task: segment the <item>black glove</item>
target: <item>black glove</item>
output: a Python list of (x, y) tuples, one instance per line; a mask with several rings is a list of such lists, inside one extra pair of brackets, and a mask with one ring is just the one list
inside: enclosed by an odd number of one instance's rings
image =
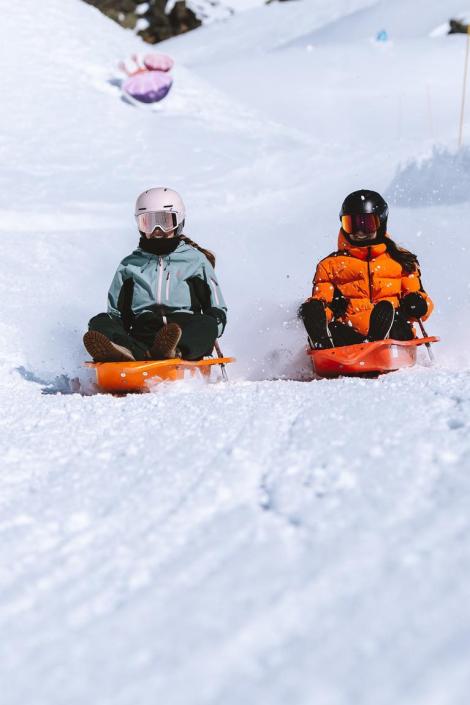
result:
[(335, 287), (333, 298), (329, 306), (333, 314), (334, 318), (341, 318), (346, 312), (348, 305), (348, 299), (342, 295), (340, 291)]
[(212, 308), (207, 309), (204, 313), (214, 318), (219, 326), (221, 325), (222, 329), (220, 334), (221, 336), (225, 328), (227, 319), (225, 311), (219, 308), (215, 307), (210, 307)]
[(422, 295), (416, 292), (405, 294), (400, 303), (400, 309), (406, 317), (416, 318), (417, 319), (423, 317), (427, 313), (428, 307), (426, 302)]

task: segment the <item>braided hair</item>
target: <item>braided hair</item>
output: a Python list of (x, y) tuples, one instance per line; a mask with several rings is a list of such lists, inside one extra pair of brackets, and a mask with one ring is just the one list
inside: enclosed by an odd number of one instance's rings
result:
[(193, 247), (202, 253), (207, 258), (211, 265), (215, 268), (216, 259), (215, 254), (205, 248), (204, 248), (191, 239), (185, 235), (181, 235), (179, 238), (187, 244)]

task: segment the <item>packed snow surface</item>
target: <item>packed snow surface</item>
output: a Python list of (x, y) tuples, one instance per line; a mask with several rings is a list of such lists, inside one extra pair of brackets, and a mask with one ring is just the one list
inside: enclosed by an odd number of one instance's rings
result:
[[(0, 115), (0, 219), (3, 287), (0, 320), (1, 485), (0, 684), (3, 705), (260, 705), (467, 705), (470, 686), (470, 545), (470, 365), (469, 202), (458, 183), (467, 179), (468, 152), (456, 152), (465, 36), (435, 36), (434, 29), (469, 9), (455, 2), (426, 1), (302, 0), (255, 7), (161, 45), (176, 61), (174, 90), (156, 109), (138, 109), (122, 101), (114, 80), (117, 61), (145, 48), (138, 40), (80, 0), (24, 0), (7, 6), (0, 29), (3, 109)], [(117, 263), (136, 245), (133, 200), (146, 187), (164, 184), (180, 189), (187, 203), (187, 234), (217, 252), (217, 269), (229, 306), (229, 325), (221, 343), (225, 353), (236, 356), (228, 385), (194, 381), (164, 385), (146, 395), (122, 397), (73, 393), (84, 378), (81, 337), (91, 316), (104, 309), (107, 289)], [(390, 233), (420, 256), (424, 284), (437, 304), (428, 331), (442, 336), (432, 368), (422, 353), (418, 367), (375, 379), (312, 380), (296, 309), (309, 292), (316, 261), (336, 248), (339, 204), (348, 192), (365, 186), (391, 195)], [(391, 40), (374, 40), (385, 28)]]

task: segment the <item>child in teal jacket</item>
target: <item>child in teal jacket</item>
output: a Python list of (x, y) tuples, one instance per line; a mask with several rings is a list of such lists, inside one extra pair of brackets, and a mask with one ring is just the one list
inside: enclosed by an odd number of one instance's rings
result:
[(84, 344), (94, 361), (111, 361), (165, 359), (179, 357), (190, 360), (197, 360), (211, 353), (217, 338), (221, 336), (225, 328), (227, 308), (214, 271), (215, 256), (183, 235), (185, 207), (179, 194), (168, 188), (152, 188), (140, 195), (136, 204), (136, 219), (140, 234), (139, 247), (120, 263), (109, 289), (107, 311), (92, 318), (89, 323), (89, 330), (84, 337)]

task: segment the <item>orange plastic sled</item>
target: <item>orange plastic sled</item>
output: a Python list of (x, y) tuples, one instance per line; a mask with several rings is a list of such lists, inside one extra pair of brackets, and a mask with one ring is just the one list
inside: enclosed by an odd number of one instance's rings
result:
[(341, 347), (309, 351), (315, 373), (321, 377), (354, 376), (369, 374), (378, 374), (414, 366), (416, 362), (418, 346), (440, 341), (438, 337), (431, 336), (405, 341), (401, 341), (390, 339)]
[(227, 357), (219, 357), (217, 358), (209, 358), (194, 362), (177, 359), (152, 361), (110, 362), (96, 363), (90, 362), (84, 363), (87, 367), (94, 368), (96, 375), (96, 384), (101, 391), (118, 393), (139, 392), (147, 392), (154, 384), (164, 381), (174, 381), (199, 375), (208, 380), (211, 375), (211, 368), (216, 365), (227, 364), (233, 362), (235, 358)]

